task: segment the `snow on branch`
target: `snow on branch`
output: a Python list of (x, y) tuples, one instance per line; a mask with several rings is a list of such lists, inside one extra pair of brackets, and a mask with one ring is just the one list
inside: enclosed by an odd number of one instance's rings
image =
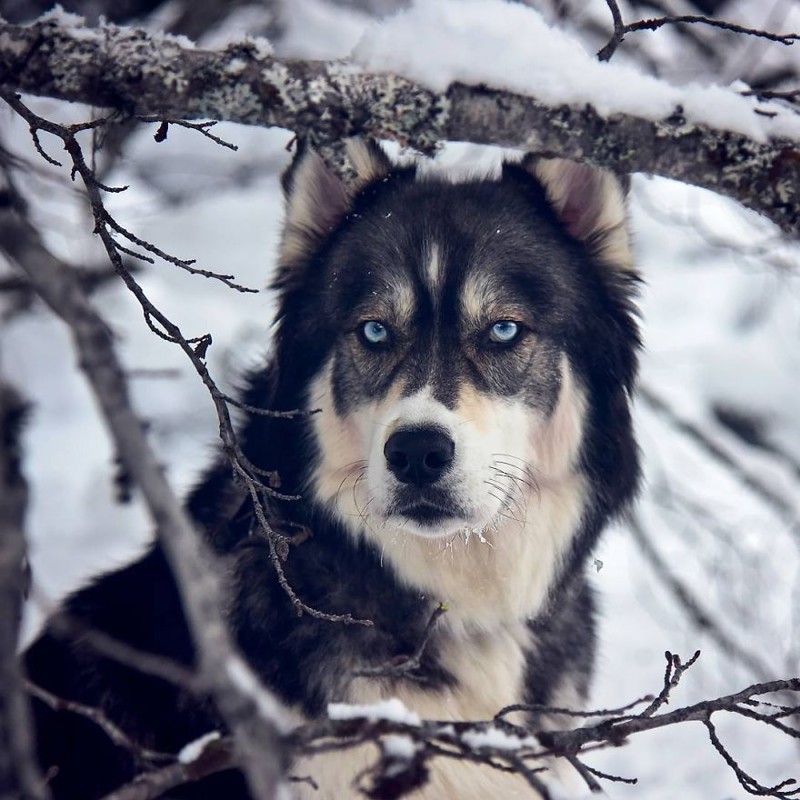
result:
[[(705, 725), (711, 744), (734, 772), (741, 786), (750, 794), (784, 798), (800, 796), (800, 783), (791, 777), (769, 787), (744, 771), (717, 735), (714, 720), (716, 714), (732, 714), (751, 719), (797, 739), (800, 735), (793, 725), (800, 711), (798, 704), (776, 705), (763, 698), (778, 691), (791, 698), (800, 690), (800, 678), (752, 685), (734, 694), (662, 712), (687, 670), (695, 664), (701, 653), (684, 662), (677, 654), (667, 653), (662, 688), (656, 696), (648, 696), (619, 709), (588, 711), (518, 705), (501, 710), (491, 722), (447, 722), (421, 721), (396, 702), (368, 706), (329, 706), (329, 720), (301, 727), (293, 737), (297, 751), (312, 754), (377, 740), (381, 743), (379, 760), (369, 768), (363, 788), (368, 797), (400, 797), (418, 787), (425, 779), (427, 763), (434, 758), (458, 758), (485, 765), (490, 768), (517, 772), (545, 799), (552, 795), (538, 775), (549, 759), (565, 759), (577, 770), (592, 792), (602, 791), (597, 779), (636, 784), (636, 779), (601, 773), (577, 758), (598, 748), (623, 745), (633, 734), (692, 721)], [(546, 725), (512, 723), (509, 716), (520, 713), (573, 719), (575, 724), (559, 730), (548, 730)]]
[[(674, 87), (621, 65), (597, 62), (562, 31), (548, 27), (532, 9), (510, 4), (499, 22), (488, 25), (480, 3), (461, 6), (461, 48), (441, 48), (441, 37), (449, 35), (446, 1), (412, 9), (369, 34), (355, 52), (357, 63), (282, 60), (272, 56), (266, 42), (248, 39), (216, 52), (195, 48), (187, 40), (109, 25), (89, 29), (73, 18), (51, 14), (28, 26), (0, 25), (0, 82), (5, 88), (111, 108), (120, 114), (165, 120), (211, 118), (256, 125), (285, 127), (321, 146), (356, 134), (395, 139), (429, 153), (439, 141), (453, 140), (509, 146), (581, 160), (625, 172), (643, 172), (680, 180), (724, 194), (765, 215), (790, 234), (800, 231), (800, 118), (788, 104), (719, 87)], [(509, 41), (509, 25), (526, 45), (524, 50), (497, 45)], [(502, 54), (495, 66), (484, 54)], [(414, 49), (408, 47), (408, 36), (417, 31)], [(463, 53), (478, 54), (470, 63)]]
[[(638, 733), (690, 722), (703, 724), (714, 747), (749, 794), (779, 798), (794, 798), (800, 794), (800, 785), (792, 777), (767, 786), (745, 771), (720, 739), (716, 727), (719, 715), (731, 714), (755, 721), (793, 738), (800, 738), (794, 725), (800, 708), (792, 699), (800, 689), (800, 678), (751, 685), (740, 692), (663, 712), (687, 670), (698, 660), (699, 652), (686, 662), (668, 651), (662, 688), (656, 696), (646, 696), (620, 708), (589, 711), (518, 705), (501, 710), (492, 720), (446, 722), (420, 719), (397, 699), (365, 705), (330, 704), (327, 719), (302, 725), (288, 734), (283, 742), (294, 756), (309, 756), (359, 747), (368, 742), (378, 744), (378, 756), (359, 777), (359, 788), (366, 797), (400, 799), (426, 783), (429, 764), (435, 759), (457, 759), (520, 775), (545, 800), (552, 795), (542, 776), (556, 759), (565, 759), (581, 776), (592, 792), (602, 791), (602, 781), (636, 784), (638, 779), (603, 773), (583, 761), (584, 755), (600, 748), (620, 746)], [(104, 800), (153, 800), (164, 792), (240, 764), (232, 739), (214, 731), (186, 745), (177, 756), (146, 752), (130, 741), (96, 710), (48, 696), (46, 701), (82, 715), (105, 730), (113, 740), (154, 765), (134, 780), (111, 793)], [(563, 730), (549, 730), (545, 724), (511, 722), (511, 716), (522, 714), (572, 720)], [(765, 698), (779, 691), (789, 704), (778, 705)], [(293, 781), (315, 782), (311, 778), (292, 777)]]

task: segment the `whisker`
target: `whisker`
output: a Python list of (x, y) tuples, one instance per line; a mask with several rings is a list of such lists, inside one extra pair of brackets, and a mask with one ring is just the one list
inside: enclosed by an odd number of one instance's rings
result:
[(493, 493), (494, 492), (489, 491), (487, 494), (495, 499), (500, 503), (501, 507), (506, 508), (507, 510), (508, 506), (506, 504), (506, 499), (500, 497)]
[(362, 470), (356, 479), (353, 484), (352, 491), (353, 504), (357, 511), (360, 519), (366, 524), (366, 516), (364, 511), (358, 507), (357, 490), (358, 486), (365, 477), (365, 470)]
[(483, 483), (492, 487), (502, 492), (508, 492), (501, 484), (494, 481), (488, 479), (484, 479)]
[[(520, 457), (505, 453), (493, 454), (494, 461), (492, 467), (499, 470), (494, 464), (500, 464), (510, 469), (522, 472), (525, 477), (516, 477), (509, 474), (510, 479), (524, 481), (537, 496), (541, 497), (541, 487), (536, 474), (538, 470), (528, 462)], [(502, 459), (513, 459), (520, 462), (521, 466)]]
[(522, 466), (497, 459), (496, 458), (492, 465), (496, 469), (500, 468), (493, 465), (498, 464), (502, 466), (512, 470), (515, 470), (527, 476), (532, 476), (533, 471), (529, 464)]
[(508, 479), (516, 485), (523, 484), (534, 490), (536, 485), (528, 478), (521, 476), (511, 474), (502, 470), (497, 467), (491, 466), (491, 468), (501, 476)]
[(341, 469), (346, 470), (345, 474), (340, 483), (334, 496), (334, 505), (338, 505), (339, 496), (347, 480), (358, 470), (362, 475), (366, 467), (366, 461), (362, 460), (358, 460), (350, 463)]

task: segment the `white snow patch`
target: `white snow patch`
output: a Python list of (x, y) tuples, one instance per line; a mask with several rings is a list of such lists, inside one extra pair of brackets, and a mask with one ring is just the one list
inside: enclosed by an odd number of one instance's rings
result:
[(72, 39), (84, 41), (91, 41), (100, 40), (103, 35), (97, 29), (76, 25), (74, 26), (70, 26), (68, 33)]
[(281, 11), (281, 20), (285, 27), (285, 31), (279, 42), (275, 43), (281, 57), (326, 59), (345, 58), (359, 41), (371, 20), (370, 16), (353, 8), (349, 8), (341, 4), (332, 4), (323, 0), (294, 0), (290, 3), (283, 3)]
[(85, 18), (81, 15), (66, 11), (60, 4), (55, 4), (52, 9), (44, 13), (38, 17), (38, 21), (43, 22), (52, 22), (64, 26), (85, 26)]
[(409, 736), (392, 734), (385, 736), (382, 740), (382, 746), (385, 754), (389, 757), (407, 761), (414, 757), (417, 747), (413, 740)]
[(420, 726), (420, 719), (418, 715), (408, 709), (398, 698), (392, 698), (372, 704), (361, 705), (342, 703), (329, 703), (327, 709), (328, 717), (332, 720), (366, 719), (372, 722), (383, 720), (414, 726)]
[(207, 746), (212, 742), (221, 738), (220, 732), (216, 731), (212, 731), (190, 742), (182, 748), (178, 754), (178, 761), (183, 764), (188, 765), (198, 760)]
[[(192, 50), (196, 48), (195, 42), (185, 35), (181, 34), (174, 34), (164, 31), (149, 31), (148, 34), (150, 39), (156, 43), (172, 45), (180, 49)], [(110, 25), (110, 29), (118, 29), (118, 26)], [(130, 29), (135, 36), (136, 29)]]
[(481, 84), (534, 96), (548, 104), (591, 105), (604, 117), (620, 112), (659, 121), (678, 113), (690, 123), (700, 123), (740, 133), (762, 142), (772, 136), (800, 136), (800, 120), (791, 110), (770, 105), (776, 116), (769, 118), (754, 114), (759, 102), (729, 87), (695, 84), (679, 87), (645, 74), (632, 65), (613, 62), (602, 63), (575, 38), (563, 30), (549, 25), (537, 10), (522, 4), (495, 0), (417, 0), (407, 9), (369, 29), (354, 50), (354, 59), (370, 71), (395, 72), (442, 93), (453, 82)]
[(490, 749), (512, 751), (537, 746), (537, 741), (532, 737), (521, 737), (514, 735), (495, 727), (491, 727), (480, 731), (466, 731), (461, 736), (462, 741), (474, 750), (481, 749)]
[(232, 75), (237, 75), (244, 71), (247, 65), (247, 63), (242, 59), (237, 57), (230, 60), (225, 68), (225, 73)]
[(267, 38), (260, 36), (248, 36), (246, 39), (246, 43), (254, 48), (256, 56), (260, 59), (264, 59), (273, 55), (274, 49), (272, 43)]

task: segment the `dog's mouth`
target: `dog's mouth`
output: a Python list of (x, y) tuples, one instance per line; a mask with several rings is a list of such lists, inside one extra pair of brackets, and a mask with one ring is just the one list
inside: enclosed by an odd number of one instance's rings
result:
[(402, 493), (386, 508), (386, 519), (399, 521), (403, 527), (425, 536), (439, 536), (451, 533), (467, 524), (469, 516), (463, 507), (443, 492), (434, 492), (430, 490), (422, 493)]
[(390, 515), (410, 520), (421, 526), (436, 526), (454, 518), (454, 514), (451, 510), (427, 503), (419, 503), (414, 505), (399, 507), (392, 509)]

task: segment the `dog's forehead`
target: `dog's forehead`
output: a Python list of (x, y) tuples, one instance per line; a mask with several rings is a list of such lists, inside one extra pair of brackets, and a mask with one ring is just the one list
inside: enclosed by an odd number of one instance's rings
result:
[[(345, 263), (349, 274), (340, 287), (341, 302), (357, 313), (369, 307), (377, 313), (385, 308), (392, 318), (411, 319), (416, 309), (439, 310), (475, 318), (481, 317), (519, 298), (517, 278), (524, 276), (534, 283), (551, 284), (563, 267), (559, 260), (551, 221), (542, 221), (534, 207), (498, 181), (469, 184), (411, 184), (396, 191), (384, 193), (353, 214), (334, 262)], [(336, 280), (342, 276), (335, 270)]]

